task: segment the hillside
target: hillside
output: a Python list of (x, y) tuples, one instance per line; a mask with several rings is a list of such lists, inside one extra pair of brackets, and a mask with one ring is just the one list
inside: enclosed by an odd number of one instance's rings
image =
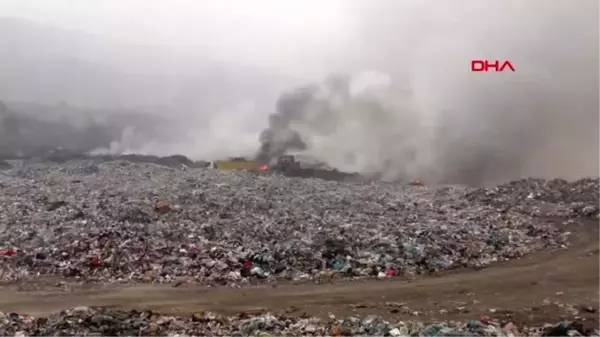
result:
[(76, 31), (69, 31), (24, 20), (0, 17), (0, 99), (12, 101), (32, 101), (52, 104), (63, 101), (78, 105), (100, 107), (127, 107), (165, 105), (171, 106), (175, 110), (189, 109), (208, 110), (230, 105), (234, 102), (251, 98), (258, 102), (272, 102), (282, 88), (294, 85), (295, 80), (270, 69), (261, 69), (210, 59), (199, 49), (193, 51), (182, 47), (169, 49), (145, 45), (134, 45)]

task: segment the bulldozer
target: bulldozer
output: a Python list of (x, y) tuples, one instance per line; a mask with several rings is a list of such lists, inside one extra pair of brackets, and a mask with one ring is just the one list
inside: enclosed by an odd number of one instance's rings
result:
[(360, 175), (352, 173), (347, 173), (339, 171), (335, 169), (325, 169), (314, 163), (302, 165), (302, 163), (297, 160), (295, 156), (291, 155), (283, 155), (279, 157), (274, 165), (269, 167), (269, 171), (281, 173), (286, 176), (308, 178), (316, 178), (326, 180), (332, 180), (339, 181), (344, 180), (357, 181), (361, 179)]

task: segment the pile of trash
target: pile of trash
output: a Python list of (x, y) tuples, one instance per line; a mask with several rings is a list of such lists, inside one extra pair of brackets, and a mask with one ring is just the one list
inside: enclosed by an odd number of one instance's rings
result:
[(88, 160), (98, 163), (114, 161), (126, 161), (136, 163), (150, 163), (173, 168), (205, 168), (209, 166), (211, 162), (203, 161), (193, 161), (185, 156), (181, 155), (159, 156), (153, 155), (131, 154), (117, 154), (113, 155), (107, 154), (90, 154), (82, 151), (56, 148), (50, 149), (38, 149), (40, 153), (36, 155), (31, 154), (20, 156), (0, 153), (0, 169), (9, 169), (13, 166), (21, 167), (25, 164), (40, 163), (64, 163), (76, 160)]
[(38, 317), (24, 316), (17, 313), (0, 313), (0, 334), (6, 336), (88, 336), (92, 335), (125, 336), (255, 336), (263, 337), (278, 336), (389, 336), (393, 337), (406, 336), (487, 336), (505, 337), (526, 336), (598, 336), (598, 325), (585, 321), (564, 322), (533, 327), (491, 319), (462, 322), (454, 321), (435, 324), (426, 324), (414, 321), (402, 321), (391, 323), (378, 316), (372, 315), (362, 317), (352, 316), (339, 319), (332, 315), (326, 321), (315, 317), (297, 317), (268, 313), (259, 315), (241, 314), (228, 317), (209, 312), (197, 312), (187, 317), (167, 316), (153, 313), (149, 311), (128, 311), (82, 307), (77, 307), (49, 317)]
[(572, 183), (527, 179), (488, 189), (477, 189), (461, 186), (431, 187), (373, 183), (348, 183), (278, 176), (261, 176), (240, 172), (222, 172), (199, 168), (180, 169), (152, 164), (126, 161), (73, 160), (63, 163), (36, 163), (0, 171), (0, 280), (5, 281), (27, 280), (42, 275), (57, 275), (84, 282), (143, 282), (166, 283), (186, 281), (212, 285), (242, 286), (254, 278), (266, 282), (280, 280), (315, 280), (328, 277), (384, 277), (407, 276), (463, 267), (482, 268), (494, 262), (517, 258), (536, 250), (566, 248), (569, 243), (569, 226), (547, 221), (547, 217), (598, 217), (598, 179), (583, 179)]
[(598, 179), (586, 178), (571, 182), (561, 179), (544, 180), (531, 178), (513, 181), (491, 189), (481, 188), (469, 193), (467, 199), (487, 203), (500, 209), (513, 208), (530, 214), (534, 216), (573, 216), (598, 217), (599, 212), (598, 203), (599, 198)]

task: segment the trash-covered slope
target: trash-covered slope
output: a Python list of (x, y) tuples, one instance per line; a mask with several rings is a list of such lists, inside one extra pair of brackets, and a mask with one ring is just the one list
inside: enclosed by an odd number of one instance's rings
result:
[[(3, 280), (25, 279), (39, 275), (54, 274), (86, 281), (177, 282), (183, 278), (206, 284), (245, 284), (251, 277), (269, 280), (332, 277), (400, 276), (461, 267), (483, 267), (495, 261), (516, 258), (535, 250), (565, 247), (568, 243), (568, 228), (557, 228), (546, 221), (547, 217), (598, 217), (598, 179), (587, 179), (571, 182), (527, 179), (490, 189), (475, 189), (459, 186), (433, 188), (384, 184), (346, 183), (278, 176), (258, 176), (248, 173), (220, 172), (207, 169), (176, 169), (150, 164), (115, 161), (102, 163), (83, 160), (57, 164), (33, 164), (0, 171), (0, 241), (2, 252), (0, 274)], [(569, 190), (573, 198), (564, 198)]]
[(353, 316), (340, 318), (332, 316), (327, 320), (311, 317), (300, 318), (288, 315), (267, 313), (260, 315), (242, 313), (236, 316), (224, 316), (209, 312), (198, 312), (188, 317), (180, 317), (157, 314), (150, 311), (127, 311), (111, 309), (91, 308), (80, 306), (49, 317), (34, 317), (12, 313), (0, 313), (0, 332), (4, 335), (35, 336), (60, 335), (65, 336), (88, 335), (131, 336), (260, 336), (264, 337), (279, 336), (434, 336), (504, 336), (508, 337), (521, 336), (596, 336), (598, 332), (597, 327), (584, 320), (577, 320), (542, 326), (529, 326), (521, 323), (503, 322), (495, 319), (485, 318), (463, 322), (457, 321), (428, 324), (418, 321), (403, 321), (389, 322), (376, 315), (361, 317)]

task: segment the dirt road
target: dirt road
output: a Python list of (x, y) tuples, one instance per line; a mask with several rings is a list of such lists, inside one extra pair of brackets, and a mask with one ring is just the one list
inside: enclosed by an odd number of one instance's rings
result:
[[(194, 285), (183, 285), (179, 287), (164, 285), (110, 285), (81, 288), (72, 288), (68, 291), (58, 289), (34, 291), (20, 291), (16, 285), (0, 286), (0, 311), (15, 311), (21, 313), (41, 315), (80, 305), (150, 309), (158, 312), (183, 314), (203, 310), (209, 310), (224, 313), (235, 313), (243, 311), (286, 311), (290, 313), (326, 316), (330, 313), (337, 315), (345, 315), (353, 313), (371, 313), (398, 319), (406, 319), (430, 321), (457, 319), (470, 319), (485, 315), (493, 317), (501, 316), (516, 322), (540, 323), (567, 319), (576, 315), (597, 319), (599, 291), (598, 224), (595, 220), (569, 227), (573, 234), (574, 246), (565, 250), (533, 254), (522, 259), (501, 264), (479, 271), (461, 271), (411, 280), (376, 280), (322, 284), (285, 285), (239, 289), (209, 289)], [(564, 304), (573, 304), (578, 313), (573, 312), (573, 308)]]

